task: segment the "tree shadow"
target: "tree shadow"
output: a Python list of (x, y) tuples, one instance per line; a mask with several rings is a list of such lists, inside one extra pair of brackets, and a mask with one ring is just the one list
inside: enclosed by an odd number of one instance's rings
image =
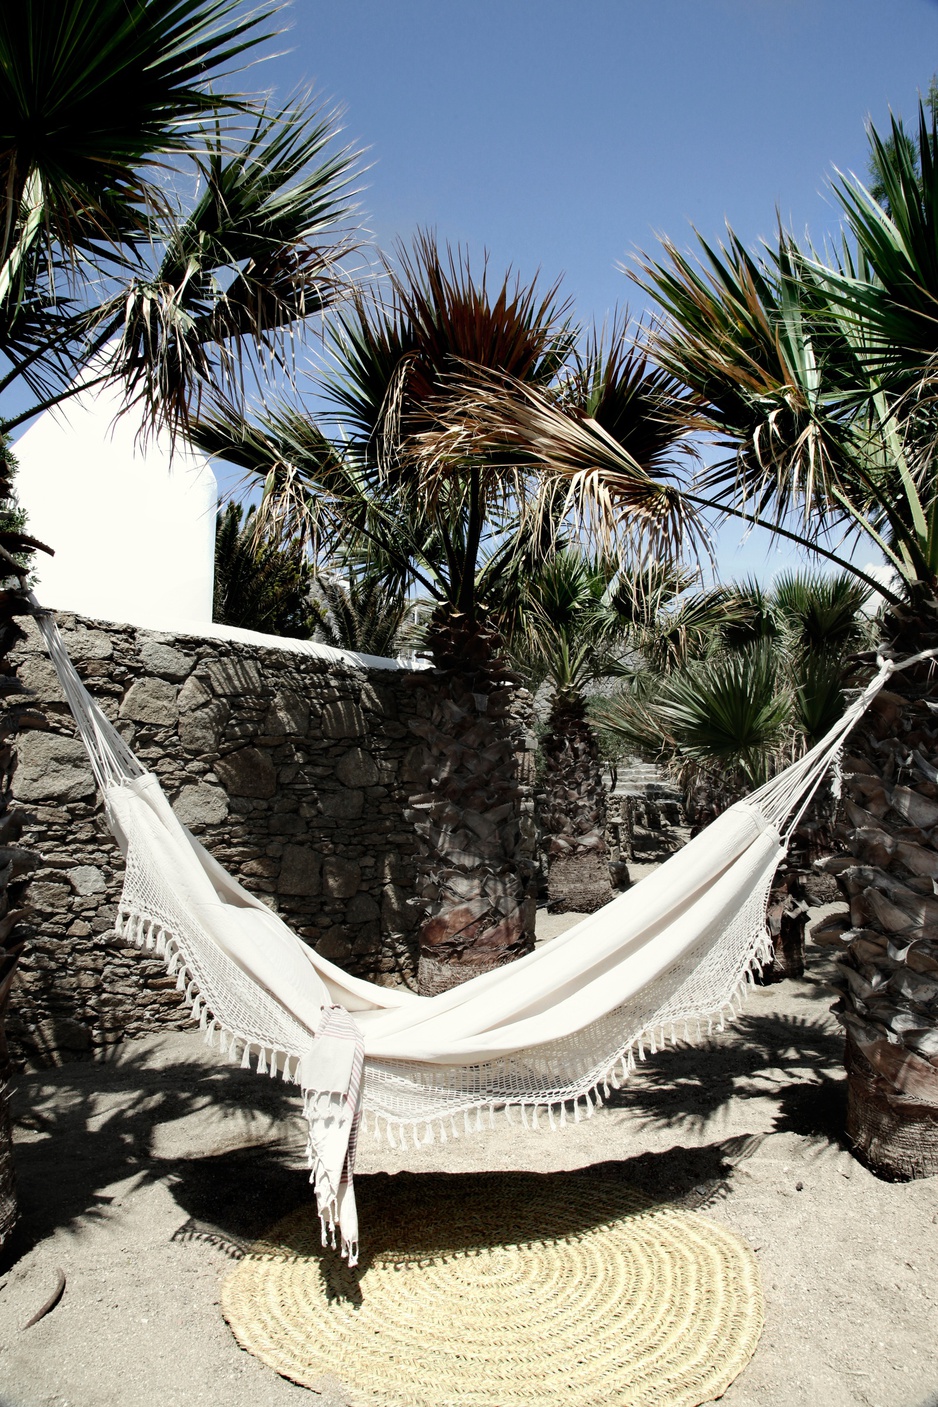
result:
[[(16, 1157), (21, 1207), (20, 1223), (5, 1250), (3, 1270), (59, 1228), (80, 1230), (113, 1214), (116, 1183), (122, 1200), (164, 1180), (184, 1217), (172, 1239), (207, 1244), (236, 1259), (270, 1226), (297, 1208), (313, 1204), (307, 1170), (298, 1164), (303, 1145), (288, 1121), (300, 1107), (293, 1087), (225, 1066), (184, 1059), (157, 1070), (145, 1054), (133, 1053), (112, 1064), (66, 1066), (35, 1078), (32, 1102), (26, 1104), (26, 1090), (19, 1092), (19, 1128), (40, 1136), (17, 1142)], [(426, 1209), (458, 1205), (491, 1181), (502, 1204), (535, 1207), (565, 1179), (612, 1178), (640, 1191), (652, 1200), (663, 1199), (696, 1207), (720, 1194), (735, 1163), (760, 1140), (746, 1135), (692, 1147), (678, 1146), (628, 1159), (596, 1164), (577, 1173), (376, 1173), (356, 1178), (364, 1224), (385, 1225), (387, 1208), (394, 1199), (414, 1200)], [(267, 1142), (199, 1156), (163, 1157), (154, 1147), (156, 1130), (210, 1106), (214, 1109), (216, 1138), (227, 1114), (238, 1114), (237, 1135), (256, 1117), (265, 1129), (283, 1120), (281, 1135)], [(575, 1224), (587, 1227), (589, 1212)]]
[(731, 1101), (769, 1099), (777, 1105), (772, 1132), (786, 1132), (848, 1148), (843, 1130), (846, 1098), (843, 1076), (843, 1036), (826, 1019), (773, 1013), (739, 1016), (723, 1038), (692, 1045), (676, 1045), (646, 1057), (637, 1074), (606, 1099), (610, 1107), (630, 1112), (650, 1127), (672, 1127), (700, 1134)]
[[(108, 1216), (115, 1199), (106, 1189), (129, 1178), (131, 1193), (173, 1174), (176, 1165), (194, 1164), (198, 1180), (203, 1159), (161, 1156), (154, 1146), (158, 1130), (211, 1108), (216, 1142), (223, 1141), (226, 1115), (232, 1117), (233, 1141), (245, 1143), (255, 1132), (261, 1146), (234, 1149), (231, 1156), (251, 1171), (246, 1184), (220, 1183), (220, 1195), (250, 1203), (254, 1196), (262, 1202), (277, 1181), (300, 1186), (306, 1174), (288, 1168), (283, 1151), (291, 1131), (287, 1123), (278, 1137), (277, 1125), (300, 1112), (297, 1088), (278, 1079), (263, 1080), (250, 1071), (193, 1060), (173, 1061), (156, 1069), (150, 1052), (130, 1052), (124, 1046), (119, 1062), (69, 1064), (22, 1081), (12, 1103), (16, 1129), (15, 1158), (21, 1219), (4, 1249), (1, 1271), (58, 1228), (74, 1228)], [(212, 1181), (211, 1165), (219, 1160), (205, 1157), (204, 1178)]]

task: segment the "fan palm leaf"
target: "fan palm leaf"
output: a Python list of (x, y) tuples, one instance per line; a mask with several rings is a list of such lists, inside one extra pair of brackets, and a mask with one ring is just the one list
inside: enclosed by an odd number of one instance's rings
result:
[(5, 208), (0, 233), (0, 301), (24, 290), (23, 276), (41, 249), (63, 248), (100, 264), (102, 257), (122, 258), (119, 247), (148, 234), (147, 208), (162, 201), (152, 170), (169, 154), (192, 146), (197, 121), (243, 105), (232, 93), (214, 90), (209, 80), (268, 37), (273, 7), (247, 12), (234, 0), (47, 0), (3, 6), (0, 18), (0, 179)]

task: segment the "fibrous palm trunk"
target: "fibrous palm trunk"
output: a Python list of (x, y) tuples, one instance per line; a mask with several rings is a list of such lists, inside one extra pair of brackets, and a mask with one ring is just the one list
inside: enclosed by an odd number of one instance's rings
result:
[(881, 692), (850, 739), (851, 755), (844, 759), (844, 824), (838, 835), (848, 854), (820, 864), (835, 875), (849, 905), (849, 920), (832, 920), (814, 937), (839, 949), (839, 999), (833, 1010), (845, 1028), (848, 1083), (847, 1131), (861, 1157), (880, 1175), (896, 1180), (938, 1174), (938, 899), (935, 894), (938, 864), (938, 681), (927, 667), (895, 676), (894, 690)]
[[(15, 764), (13, 738), (22, 727), (41, 726), (43, 720), (30, 711), (25, 690), (17, 680), (8, 656), (15, 643), (23, 638), (16, 617), (29, 611), (22, 584), (23, 574), (0, 542), (0, 558), (4, 558), (8, 576), (0, 591), (0, 780), (0, 1248), (7, 1239), (16, 1221), (17, 1207), (9, 1097), (12, 1076), (5, 1035), (5, 1024), (13, 979), (22, 948), (16, 929), (27, 912), (20, 907), (26, 874), (36, 865), (35, 856), (17, 845), (25, 820), (25, 814), (11, 807), (11, 787)], [(9, 546), (17, 547), (17, 533), (0, 531)], [(0, 500), (9, 492), (9, 481), (0, 475)]]
[(587, 718), (584, 700), (577, 692), (559, 691), (552, 702), (547, 732), (541, 744), (546, 769), (545, 784), (546, 799), (542, 817), (548, 848), (548, 906), (551, 911), (592, 913), (613, 899), (606, 842), (607, 798), (595, 733)]
[(512, 704), (519, 698), (518, 681), (501, 663), (499, 637), (480, 611), (471, 616), (446, 607), (438, 610), (428, 630), (427, 644), (438, 669), (429, 715), (409, 722), (423, 742), (418, 769), (423, 790), (412, 798), (409, 813), (422, 842), (420, 893), (427, 907), (420, 931), (419, 988), (424, 995), (439, 992), (526, 954), (533, 949), (536, 896), (531, 807), (521, 783), (519, 751), (523, 748), (523, 723), (513, 715)]

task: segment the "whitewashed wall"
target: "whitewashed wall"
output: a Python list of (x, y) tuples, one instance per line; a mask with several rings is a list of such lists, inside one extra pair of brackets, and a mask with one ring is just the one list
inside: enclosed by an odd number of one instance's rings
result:
[(139, 422), (129, 414), (119, 417), (120, 396), (113, 388), (79, 394), (56, 411), (43, 414), (18, 440), (13, 450), (19, 462), (18, 493), (29, 519), (28, 532), (55, 549), (55, 557), (36, 554), (36, 593), (45, 606), (145, 627), (167, 620), (210, 622), (212, 615), (213, 566), (217, 482), (205, 457), (193, 452), (169, 454), (165, 443), (150, 444), (144, 453), (137, 441)]

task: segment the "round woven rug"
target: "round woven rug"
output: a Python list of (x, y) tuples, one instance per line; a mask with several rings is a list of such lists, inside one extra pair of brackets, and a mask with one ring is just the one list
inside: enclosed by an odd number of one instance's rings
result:
[(351, 1271), (334, 1251), (323, 1252), (316, 1210), (306, 1207), (275, 1225), (225, 1279), (222, 1309), (240, 1345), (295, 1383), (314, 1387), (325, 1373), (337, 1378), (353, 1401), (383, 1407), (550, 1407), (692, 1407), (721, 1395), (753, 1355), (764, 1322), (760, 1280), (754, 1253), (737, 1235), (701, 1216), (650, 1201), (608, 1177), (573, 1174), (502, 1174), (363, 1177), (357, 1186), (365, 1243), (362, 1263)]

